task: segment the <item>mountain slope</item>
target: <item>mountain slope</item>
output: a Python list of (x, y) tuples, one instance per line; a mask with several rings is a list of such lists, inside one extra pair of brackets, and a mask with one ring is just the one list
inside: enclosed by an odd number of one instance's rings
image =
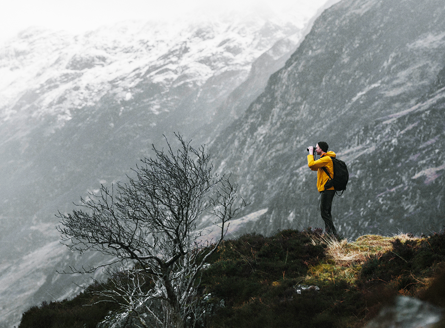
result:
[(245, 198), (252, 202), (249, 212), (267, 208), (267, 213), (240, 233), (251, 230), (268, 234), (284, 228), (303, 228), (309, 226), (323, 226), (319, 213), (315, 177), (307, 166), (306, 147), (322, 140), (326, 141), (339, 157), (347, 162), (351, 171), (350, 183), (343, 197), (334, 199), (334, 220), (341, 233), (350, 238), (367, 233), (393, 234), (401, 231), (417, 233), (435, 231), (443, 226), (444, 200), (444, 156), (439, 147), (444, 141), (445, 127), (443, 117), (445, 90), (443, 85), (445, 34), (444, 18), (445, 11), (439, 0), (431, 0), (423, 2), (407, 1), (402, 2), (373, 0), (361, 1), (348, 0), (340, 2), (324, 12), (316, 21), (311, 31), (282, 69), (271, 77), (265, 90), (239, 119), (226, 129), (214, 144), (213, 152), (222, 155), (219, 160), (221, 172), (234, 167)]
[[(158, 22), (128, 22), (80, 35), (75, 35), (29, 28), (0, 48), (0, 179), (2, 204), (0, 214), (0, 240), (5, 247), (0, 248), (0, 299), (0, 316), (4, 322), (13, 325), (26, 307), (46, 299), (55, 299), (75, 293), (78, 288), (71, 282), (80, 278), (57, 274), (56, 270), (63, 270), (73, 264), (81, 265), (88, 261), (104, 261), (98, 257), (80, 259), (77, 255), (68, 253), (58, 241), (56, 212), (70, 210), (80, 197), (102, 185), (124, 180), (141, 157), (148, 156), (152, 143), (162, 147), (162, 133), (170, 137), (174, 131), (178, 131), (198, 144), (212, 138), (210, 133), (201, 134), (203, 125), (212, 126), (217, 114), (224, 117), (226, 123), (218, 125), (220, 129), (233, 120), (228, 108), (220, 107), (234, 90), (250, 77), (256, 76), (250, 91), (257, 96), (265, 86), (268, 75), (279, 68), (295, 49), (301, 30), (293, 22), (265, 16), (245, 15), (219, 21), (211, 20), (192, 23), (180, 21), (168, 25)], [(251, 71), (252, 64), (261, 59), (268, 67), (262, 75)], [(263, 61), (264, 56), (272, 57)]]

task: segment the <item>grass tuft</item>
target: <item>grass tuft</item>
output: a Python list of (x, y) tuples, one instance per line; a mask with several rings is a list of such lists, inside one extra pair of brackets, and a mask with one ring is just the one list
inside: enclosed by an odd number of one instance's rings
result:
[[(208, 305), (211, 310), (201, 328), (300, 327), (328, 327), (357, 328), (362, 327), (377, 314), (382, 307), (389, 303), (398, 295), (416, 297), (441, 307), (445, 307), (445, 233), (437, 233), (430, 236), (415, 237), (407, 233), (389, 237), (374, 235), (364, 235), (351, 242), (321, 233), (321, 229), (309, 228), (303, 231), (285, 230), (270, 237), (254, 234), (245, 235), (236, 240), (227, 240), (222, 243), (217, 253), (212, 255), (211, 264), (203, 273), (201, 287), (202, 295), (212, 295)], [(20, 328), (37, 327), (31, 323), (41, 320), (48, 327), (94, 327), (93, 313), (99, 316), (109, 309), (89, 307), (89, 311), (78, 309), (79, 303), (93, 303), (88, 294), (84, 293), (73, 300), (47, 304), (31, 309), (24, 316)]]

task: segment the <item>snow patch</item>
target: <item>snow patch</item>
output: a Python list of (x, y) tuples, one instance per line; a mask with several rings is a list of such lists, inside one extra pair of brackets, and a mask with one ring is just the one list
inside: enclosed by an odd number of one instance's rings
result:
[(440, 47), (442, 47), (445, 42), (445, 33), (437, 34), (428, 33), (425, 37), (421, 39), (416, 41), (408, 46), (409, 48), (414, 49), (434, 49)]
[(420, 122), (415, 122), (415, 123), (408, 125), (402, 132), (401, 130), (401, 134), (403, 134), (408, 131), (412, 129), (418, 125), (419, 123)]
[(402, 185), (399, 185), (393, 188), (389, 189), (388, 189), (385, 191), (381, 193), (376, 196), (377, 198), (382, 196), (388, 193), (391, 193), (396, 191), (404, 186), (405, 185), (400, 184)]
[(372, 1), (367, 1), (369, 2), (363, 1), (365, 2), (358, 2), (356, 6), (356, 9), (352, 10), (351, 9), (351, 14), (363, 15), (368, 11), (374, 6), (374, 2)]
[(417, 111), (423, 111), (427, 110), (432, 107), (436, 103), (443, 100), (444, 99), (444, 95), (440, 93), (422, 103), (416, 105), (412, 107), (394, 114), (389, 115), (381, 119), (387, 119), (381, 123), (385, 124), (391, 124), (396, 120), (404, 116)]
[(439, 136), (436, 136), (436, 137), (429, 140), (425, 142), (421, 145), (420, 144), (420, 148), (422, 148), (427, 147), (437, 142), (439, 138)]
[[(249, 214), (241, 218), (235, 220), (229, 221), (228, 225), (227, 230), (226, 238), (229, 238), (241, 228), (245, 226), (249, 222), (253, 222), (257, 220), (264, 214), (269, 210), (267, 208)], [(209, 242), (213, 242), (219, 239), (221, 232), (221, 225), (216, 224), (209, 227), (199, 230), (198, 232), (202, 236), (198, 240), (199, 243), (202, 244)]]
[(351, 104), (358, 100), (361, 97), (367, 93), (371, 90), (375, 88), (380, 86), (381, 85), (380, 82), (378, 83), (376, 83), (369, 86), (362, 91), (357, 94), (351, 101)]
[(0, 265), (0, 299), (7, 300), (14, 300), (14, 302), (5, 302), (0, 309), (0, 318), (6, 318), (12, 312), (22, 313), (26, 308), (31, 297), (46, 281), (48, 268), (54, 267), (55, 263), (59, 261), (66, 249), (58, 241), (54, 241), (26, 255), (22, 258), (12, 263), (4, 264)]
[(370, 146), (364, 147), (360, 150), (358, 152), (357, 148), (351, 148), (347, 150), (340, 152), (337, 153), (337, 158), (341, 159), (346, 162), (351, 162), (357, 158), (363, 155), (368, 155), (366, 154), (372, 153), (376, 150), (376, 146), (375, 144), (371, 144)]
[(295, 211), (292, 211), (289, 215), (287, 219), (289, 223), (292, 223), (295, 219)]
[(443, 174), (438, 172), (441, 171), (445, 170), (445, 164), (441, 165), (441, 166), (433, 168), (428, 168), (424, 170), (421, 171), (412, 177), (412, 179), (416, 179), (421, 177), (425, 177), (426, 178), (424, 182), (427, 185), (431, 183)]

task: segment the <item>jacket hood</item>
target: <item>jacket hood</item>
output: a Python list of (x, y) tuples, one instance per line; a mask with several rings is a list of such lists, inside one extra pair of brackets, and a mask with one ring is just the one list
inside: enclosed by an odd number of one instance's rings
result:
[(336, 157), (336, 153), (332, 151), (328, 151), (326, 154), (326, 156), (332, 157)]

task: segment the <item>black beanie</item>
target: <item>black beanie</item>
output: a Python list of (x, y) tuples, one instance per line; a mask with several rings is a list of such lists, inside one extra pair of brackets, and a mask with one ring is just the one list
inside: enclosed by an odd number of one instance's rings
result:
[(318, 142), (318, 145), (320, 149), (324, 152), (327, 152), (329, 148), (328, 144), (326, 142), (322, 141)]

